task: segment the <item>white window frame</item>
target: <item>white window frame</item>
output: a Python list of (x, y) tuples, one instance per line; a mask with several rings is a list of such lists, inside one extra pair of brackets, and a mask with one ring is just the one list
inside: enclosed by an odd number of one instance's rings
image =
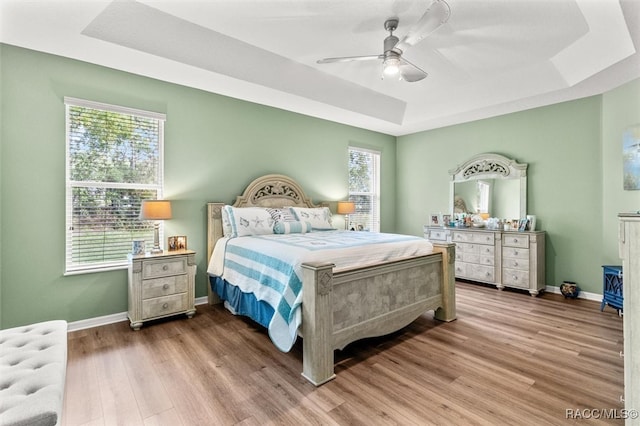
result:
[(489, 182), (482, 180), (477, 180), (477, 213), (489, 213), (489, 205), (491, 186)]
[[(120, 260), (98, 262), (89, 264), (74, 264), (72, 260), (73, 236), (73, 188), (80, 187), (103, 188), (114, 188), (148, 190), (155, 190), (157, 194), (156, 199), (163, 199), (164, 183), (164, 124), (166, 120), (166, 115), (161, 113), (147, 111), (70, 97), (64, 97), (65, 109), (65, 135), (66, 155), (65, 162), (66, 200), (65, 207), (66, 211), (65, 236), (65, 270), (64, 275), (71, 275), (123, 269), (129, 265), (126, 257)], [(158, 120), (158, 184), (119, 183), (113, 182), (79, 181), (71, 181), (71, 171), (70, 132), (71, 126), (69, 112), (69, 107), (82, 107)], [(164, 226), (160, 220), (160, 241), (164, 240)], [(153, 240), (153, 227), (150, 227), (150, 240)]]
[(380, 232), (380, 167), (381, 151), (355, 146), (349, 146), (348, 151), (348, 159), (351, 151), (358, 151), (372, 156), (373, 170), (370, 186), (374, 191), (362, 192), (353, 191), (353, 193), (349, 187), (349, 201), (356, 201), (356, 213), (351, 214), (349, 217), (350, 222), (358, 224), (358, 211), (357, 196), (361, 195), (370, 196), (372, 203), (370, 214), (371, 214), (371, 218), (368, 229), (371, 232)]

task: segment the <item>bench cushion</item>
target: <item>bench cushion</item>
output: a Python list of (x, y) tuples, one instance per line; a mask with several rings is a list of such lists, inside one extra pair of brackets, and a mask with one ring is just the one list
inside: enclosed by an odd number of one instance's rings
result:
[(13, 425), (54, 425), (59, 424), (63, 403), (67, 355), (67, 321), (57, 320), (8, 329), (0, 330), (0, 426)]

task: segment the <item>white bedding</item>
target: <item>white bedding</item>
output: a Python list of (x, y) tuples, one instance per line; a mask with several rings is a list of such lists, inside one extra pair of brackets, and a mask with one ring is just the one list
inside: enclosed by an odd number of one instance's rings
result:
[(296, 234), (247, 236), (236, 238), (222, 238), (218, 240), (208, 266), (208, 274), (224, 278), (228, 283), (237, 286), (243, 293), (252, 293), (259, 300), (265, 301), (274, 308), (275, 313), (269, 325), (269, 333), (274, 344), (283, 351), (288, 351), (295, 341), (301, 320), (301, 312), (299, 308), (302, 298), (301, 264), (307, 262), (324, 261), (333, 263), (335, 272), (411, 257), (432, 254), (433, 245), (427, 240), (419, 237), (395, 234), (343, 231), (342, 230)]

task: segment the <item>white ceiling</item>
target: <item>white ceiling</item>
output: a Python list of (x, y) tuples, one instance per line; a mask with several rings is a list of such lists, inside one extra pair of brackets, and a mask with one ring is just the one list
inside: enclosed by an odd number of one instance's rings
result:
[(432, 0), (214, 0), (186, 1), (172, 0), (110, 1), (92, 0), (74, 1), (52, 0), (47, 1), (1, 0), (0, 42), (60, 55), (305, 114), (394, 135), (402, 135), (602, 93), (640, 77), (640, 0), (448, 0), (452, 15), (447, 23), (403, 55), (430, 74), (425, 80), (412, 83), (381, 77), (381, 63), (377, 61), (317, 64), (320, 58), (380, 54), (385, 36), (384, 21), (393, 16), (401, 21), (395, 35), (401, 38), (424, 13)]

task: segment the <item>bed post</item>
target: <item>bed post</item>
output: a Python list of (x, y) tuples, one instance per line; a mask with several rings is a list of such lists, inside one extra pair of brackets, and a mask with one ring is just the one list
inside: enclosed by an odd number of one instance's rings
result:
[(304, 285), (302, 307), (303, 368), (302, 375), (314, 385), (318, 386), (335, 378), (332, 335), (333, 329), (333, 319), (331, 301), (333, 270), (334, 265), (330, 263), (302, 263)]
[[(223, 236), (222, 219), (222, 209), (225, 203), (207, 203), (207, 227), (208, 231), (207, 240), (207, 263), (210, 259), (217, 240)], [(220, 298), (212, 291), (210, 283), (207, 277), (207, 286), (208, 304), (211, 305), (221, 303)]]
[(454, 262), (455, 260), (455, 244), (449, 243), (434, 243), (434, 251), (442, 254), (442, 283), (441, 287), (442, 293), (442, 307), (438, 308), (435, 313), (435, 318), (439, 320), (448, 322), (456, 319), (455, 288)]

